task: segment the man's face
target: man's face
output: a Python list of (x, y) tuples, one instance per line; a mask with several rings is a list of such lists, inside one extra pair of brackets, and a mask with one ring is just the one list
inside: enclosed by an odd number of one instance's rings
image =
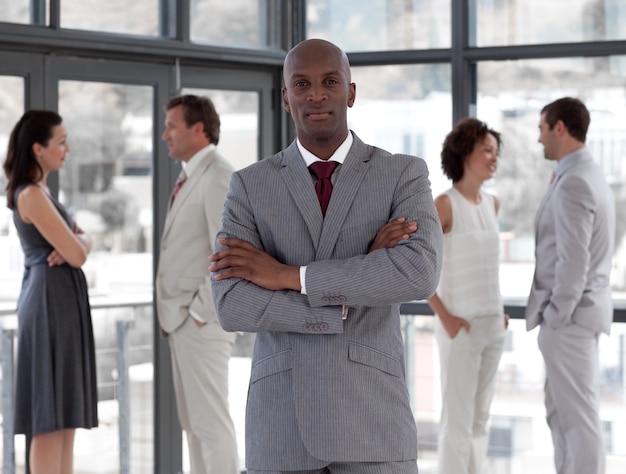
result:
[(169, 154), (172, 158), (187, 162), (197, 151), (197, 145), (195, 141), (197, 123), (188, 128), (184, 119), (182, 106), (179, 105), (167, 111), (165, 121), (165, 129), (161, 138), (167, 143)]
[(544, 146), (544, 155), (547, 160), (558, 160), (557, 147), (557, 136), (553, 127), (552, 131), (545, 119), (545, 114), (541, 114), (540, 120), (539, 127), (540, 132), (538, 141)]
[(353, 107), (356, 85), (350, 82), (349, 65), (340, 52), (330, 47), (318, 44), (310, 44), (293, 51), (285, 64), (284, 72), (285, 86), (283, 90), (283, 101), (286, 109), (292, 116), (300, 140), (306, 148), (307, 143), (336, 142), (343, 139), (347, 134), (347, 107)]

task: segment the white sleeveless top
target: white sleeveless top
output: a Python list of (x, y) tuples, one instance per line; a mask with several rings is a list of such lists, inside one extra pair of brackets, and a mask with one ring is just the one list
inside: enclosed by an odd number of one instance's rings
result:
[(499, 284), (499, 231), (495, 208), (495, 200), (493, 196), (481, 191), (479, 204), (471, 203), (454, 187), (444, 192), (450, 198), (452, 217), (452, 229), (443, 236), (443, 258), (441, 275), (437, 294), (451, 314), (467, 319), (482, 316), (503, 316), (503, 307)]

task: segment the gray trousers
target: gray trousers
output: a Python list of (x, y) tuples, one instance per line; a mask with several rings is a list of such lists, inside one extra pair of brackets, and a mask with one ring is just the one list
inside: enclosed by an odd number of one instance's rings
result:
[(573, 324), (557, 329), (552, 329), (544, 321), (540, 328), (538, 343), (544, 359), (546, 368), (545, 399), (547, 421), (553, 438), (555, 466), (558, 474), (605, 474), (605, 453), (598, 408), (597, 386), (598, 356), (598, 335), (583, 327)]

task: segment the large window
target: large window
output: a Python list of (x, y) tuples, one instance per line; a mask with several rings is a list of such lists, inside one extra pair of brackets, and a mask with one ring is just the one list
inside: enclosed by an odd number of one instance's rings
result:
[(475, 43), (479, 46), (548, 43), (563, 43), (591, 41), (617, 40), (626, 38), (626, 4), (621, 0), (471, 0), (470, 3), (475, 5), (476, 13)]
[(440, 170), (439, 157), (440, 147), (451, 123), (451, 112), (450, 67), (447, 63), (433, 65), (392, 65), (380, 67), (353, 67), (352, 72), (352, 79), (357, 85), (356, 103), (349, 111), (349, 127), (365, 142), (382, 148), (394, 153), (404, 153), (418, 156), (426, 160), (429, 168), (432, 187), (434, 192), (443, 191), (448, 184)]
[(499, 62), (489, 61), (478, 63), (477, 115), (502, 133), (504, 144), (498, 172), (493, 184), (501, 201), (500, 223), (502, 228), (501, 283), (503, 295), (510, 298), (525, 298), (530, 287), (534, 268), (534, 218), (541, 199), (547, 188), (554, 164), (543, 159), (543, 147), (537, 142), (540, 111), (542, 107), (558, 97), (573, 96), (582, 99), (590, 110), (591, 122), (587, 137), (587, 144), (596, 162), (602, 167), (614, 193), (618, 218), (612, 285), (615, 298), (623, 300), (626, 289), (626, 247), (624, 239), (626, 228), (626, 158), (626, 141), (622, 125), (626, 119), (626, 56), (609, 56), (605, 57), (507, 61)]
[(267, 0), (230, 0), (226, 2), (219, 0), (190, 0), (190, 18), (191, 22), (190, 29), (191, 38), (194, 42), (255, 47), (263, 47), (267, 45), (268, 37), (266, 14), (267, 10)]
[(317, 37), (331, 40), (347, 51), (368, 51), (420, 49), (449, 47), (451, 26), (450, 0), (364, 0), (357, 2), (338, 0), (308, 0), (307, 5), (307, 33), (309, 37)]
[(159, 35), (159, 0), (134, 0), (130, 2), (123, 0), (109, 0), (105, 2), (98, 0), (61, 0), (61, 26), (65, 28), (151, 36)]

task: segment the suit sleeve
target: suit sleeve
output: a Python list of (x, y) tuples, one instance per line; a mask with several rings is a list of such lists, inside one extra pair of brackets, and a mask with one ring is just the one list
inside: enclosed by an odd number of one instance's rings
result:
[(343, 260), (331, 260), (312, 262), (307, 266), (307, 293), (310, 306), (317, 307), (327, 305), (329, 301), (340, 301), (351, 306), (379, 306), (426, 299), (433, 295), (436, 290), (440, 276), (443, 239), (441, 226), (432, 197), (426, 164), (422, 159), (411, 159), (400, 177), (393, 198), (393, 204), (389, 221), (401, 217), (417, 222), (418, 230), (406, 241), (400, 243), (393, 249), (380, 249), (370, 253)]
[[(216, 237), (221, 227), (221, 220), (223, 205), (227, 194), (229, 181), (232, 170), (229, 166), (219, 160), (207, 171), (205, 180), (201, 183), (203, 195), (203, 210), (204, 214), (203, 218), (207, 225), (207, 230), (206, 237), (212, 246), (215, 241)], [(206, 276), (196, 292), (190, 305), (189, 310), (202, 317), (205, 321), (209, 321), (213, 318), (212, 313), (214, 312), (210, 274), (208, 270), (209, 263), (208, 260), (209, 255), (204, 256), (198, 256), (206, 261), (207, 272)]]
[[(343, 329), (341, 314), (341, 307), (328, 307), (321, 310), (310, 306), (306, 296), (291, 290), (277, 291), (267, 290), (245, 280), (237, 278), (218, 281), (212, 280), (213, 297), (219, 321), (224, 330), (250, 332), (269, 331), (311, 333), (310, 324), (318, 325), (321, 333), (341, 333)], [(238, 173), (233, 173), (222, 219), (222, 231), (219, 235), (226, 235), (244, 240), (259, 248), (263, 248), (249, 200), (242, 180)], [(225, 248), (216, 241), (215, 245), (216, 251)]]
[(553, 328), (561, 327), (569, 323), (575, 308), (581, 299), (585, 288), (590, 264), (590, 243), (593, 231), (593, 225), (595, 212), (593, 194), (587, 182), (579, 176), (564, 178), (552, 196), (556, 203), (555, 224), (557, 259), (554, 284), (548, 305), (544, 308), (543, 319)]

